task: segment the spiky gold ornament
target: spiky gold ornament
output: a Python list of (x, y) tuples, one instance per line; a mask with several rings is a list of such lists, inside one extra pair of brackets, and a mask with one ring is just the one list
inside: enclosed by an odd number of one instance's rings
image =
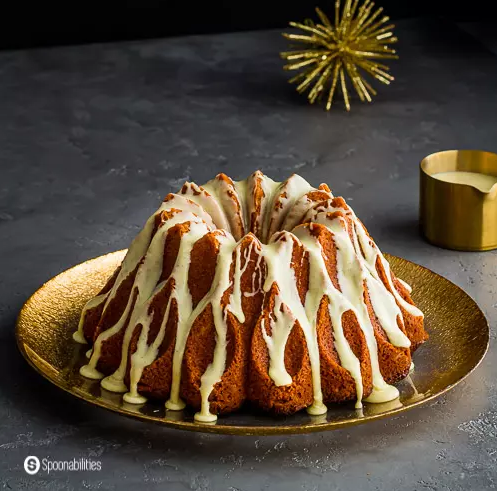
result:
[(395, 78), (388, 73), (389, 67), (375, 60), (384, 59), (397, 59), (396, 51), (389, 46), (397, 41), (392, 32), (394, 25), (389, 23), (389, 16), (380, 17), (384, 8), (378, 8), (373, 12), (374, 2), (366, 0), (359, 6), (360, 0), (346, 0), (341, 13), (340, 0), (336, 0), (334, 26), (320, 8), (315, 8), (321, 24), (309, 20), (304, 23), (291, 22), (290, 26), (300, 29), (304, 34), (283, 34), (287, 39), (306, 44), (305, 49), (284, 52), (280, 55), (289, 63), (283, 68), (290, 70), (306, 68), (288, 82), (298, 83), (297, 92), (302, 93), (309, 89), (308, 98), (311, 104), (326, 95), (326, 109), (330, 110), (339, 81), (346, 109), (350, 111), (350, 98), (346, 80), (348, 78), (361, 100), (371, 102), (372, 96), (377, 93), (363, 76), (367, 74), (386, 84), (390, 84)]

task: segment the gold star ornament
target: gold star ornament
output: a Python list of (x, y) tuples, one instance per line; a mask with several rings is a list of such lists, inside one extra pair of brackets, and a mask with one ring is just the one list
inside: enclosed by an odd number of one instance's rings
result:
[(375, 3), (369, 0), (346, 0), (341, 10), (341, 0), (335, 0), (334, 24), (318, 7), (316, 11), (321, 23), (308, 20), (303, 23), (291, 22), (289, 26), (302, 30), (300, 34), (283, 33), (284, 38), (302, 44), (301, 49), (280, 53), (287, 62), (285, 70), (302, 70), (296, 76), (290, 79), (289, 83), (298, 83), (297, 90), (301, 94), (308, 90), (308, 98), (310, 102), (325, 101), (327, 110), (331, 109), (338, 84), (342, 93), (346, 110), (350, 111), (350, 97), (347, 82), (351, 84), (361, 101), (370, 103), (376, 92), (364, 76), (370, 76), (386, 84), (390, 84), (395, 78), (388, 73), (390, 68), (377, 60), (397, 59), (396, 51), (390, 46), (398, 41), (392, 31), (393, 27), (388, 16), (382, 16), (383, 8), (374, 9)]

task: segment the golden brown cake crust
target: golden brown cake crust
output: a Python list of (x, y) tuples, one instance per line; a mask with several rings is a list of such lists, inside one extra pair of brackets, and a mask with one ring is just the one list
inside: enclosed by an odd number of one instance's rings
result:
[[(410, 345), (395, 346), (390, 340), (373, 308), (374, 293), (363, 278), (358, 302), (367, 309), (341, 311), (341, 325), (334, 326), (330, 315), (334, 308), (332, 297), (324, 292), (316, 304), (315, 317), (307, 322), (315, 327), (316, 349), (309, 348), (306, 327), (295, 320), (284, 345), (284, 367), (291, 378), (291, 384), (277, 385), (270, 375), (270, 351), (268, 344), (277, 315), (276, 308), (283, 312), (291, 308), (282, 301), (282, 289), (288, 286), (271, 278), (272, 284), (265, 284), (272, 268), (289, 268), (296, 288), (295, 300), (305, 310), (311, 282), (311, 250), (297, 237), (309, 237), (319, 248), (324, 266), (319, 274), (327, 276), (336, 291), (343, 295), (339, 277), (340, 250), (334, 234), (342, 234), (348, 248), (365, 258), (369, 246), (375, 245), (367, 230), (341, 197), (333, 197), (326, 183), (297, 197), (291, 195), (292, 186), (287, 183), (263, 183), (264, 176), (258, 172), (251, 176), (247, 196), (240, 197), (237, 185), (225, 174), (218, 175), (211, 189), (217, 195), (221, 192), (228, 203), (223, 212), (232, 231), (216, 229), (205, 215), (200, 199), (216, 199), (201, 187), (189, 182), (181, 190), (182, 196), (169, 193), (150, 223), (149, 247), (157, 233), (163, 242), (160, 276), (153, 293), (147, 301), (147, 319), (129, 325), (138, 297), (137, 274), (147, 257), (139, 257), (133, 268), (117, 269), (99, 294), (109, 298), (85, 310), (80, 331), (91, 345), (98, 339), (102, 340), (96, 369), (105, 375), (113, 374), (122, 362), (124, 335), (128, 331), (129, 346), (125, 353), (124, 384), (131, 386), (133, 361), (143, 343), (149, 348), (157, 339), (157, 352), (154, 359), (143, 366), (136, 388), (139, 394), (163, 401), (169, 399), (173, 382), (173, 368), (181, 313), (186, 300), (178, 292), (177, 264), (187, 239), (194, 232), (198, 234), (188, 250), (186, 284), (192, 310), (198, 308), (198, 314), (188, 326), (180, 368), (179, 394), (188, 407), (201, 411), (203, 376), (215, 360), (215, 353), (222, 334), (214, 319), (216, 309), (220, 310), (225, 329), (226, 358), (223, 372), (208, 395), (210, 414), (223, 414), (237, 410), (248, 401), (262, 410), (287, 415), (308, 407), (315, 402), (311, 353), (318, 353), (322, 400), (325, 404), (357, 400), (358, 383), (364, 399), (373, 392), (373, 373), (380, 373), (385, 382), (393, 384), (407, 375), (411, 365), (411, 354), (429, 337), (424, 328), (423, 317), (407, 310), (414, 303), (408, 290), (392, 273), (389, 279), (379, 253), (374, 263), (375, 278), (395, 297), (398, 332), (409, 338)], [(220, 292), (220, 305), (207, 300), (217, 286), (218, 273), (226, 244), (232, 244), (228, 258), (229, 280)], [(360, 375), (355, 377), (345, 368), (335, 336), (342, 333), (360, 367)], [(290, 265), (271, 263), (266, 248), (290, 243)], [(283, 228), (290, 204), (300, 200), (287, 221), (292, 231), (276, 231), (272, 237), (263, 237), (271, 227)], [(358, 317), (367, 315), (372, 327), (367, 339)], [(99, 337), (122, 319), (122, 328), (106, 339)], [(375, 346), (378, 361), (373, 370), (370, 346)], [(238, 297), (241, 313), (236, 309), (234, 297)], [(359, 243), (357, 233), (361, 229), (363, 242)], [(407, 305), (392, 294), (397, 293)], [(120, 279), (121, 270), (128, 275)], [(181, 207), (188, 207), (187, 216)], [(238, 242), (231, 235), (242, 237)]]
[(270, 318), (273, 314), (275, 298), (278, 294), (278, 285), (273, 284), (265, 300), (262, 314), (255, 328), (252, 339), (251, 350), (248, 397), (251, 402), (264, 410), (273, 412), (277, 414), (290, 414), (311, 405), (313, 401), (311, 367), (304, 335), (298, 322), (295, 323), (288, 338), (285, 350), (285, 367), (292, 379), (292, 385), (277, 387), (269, 375), (269, 355), (266, 343), (263, 337), (261, 324), (263, 320), (266, 331), (271, 336)]

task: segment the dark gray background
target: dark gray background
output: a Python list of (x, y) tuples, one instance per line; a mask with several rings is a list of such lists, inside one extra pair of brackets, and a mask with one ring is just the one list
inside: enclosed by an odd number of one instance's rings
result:
[[(397, 78), (391, 87), (383, 88), (371, 107), (354, 101), (350, 115), (337, 106), (330, 114), (309, 105), (288, 86), (277, 53), (285, 47), (278, 31), (247, 33), (1, 53), (0, 58), (0, 480), (4, 489), (114, 489), (245, 490), (269, 489), (273, 491), (341, 489), (456, 490), (495, 488), (497, 456), (497, 393), (494, 342), (497, 317), (497, 253), (462, 253), (430, 247), (417, 235), (418, 161), (430, 152), (453, 148), (475, 148), (497, 151), (497, 59), (491, 45), (484, 45), (466, 31), (479, 34), (478, 27), (465, 25), (465, 30), (445, 21), (411, 20), (398, 23), (400, 61), (392, 69)], [(14, 321), (23, 302), (41, 283), (70, 266), (103, 253), (126, 247), (162, 197), (189, 179), (201, 184), (221, 170), (237, 180), (258, 168), (279, 181), (296, 171), (315, 185), (324, 181), (349, 201), (384, 251), (411, 259), (449, 278), (473, 296), (487, 315), (491, 326), (491, 350), (480, 368), (452, 392), (429, 405), (392, 419), (330, 433), (285, 437), (229, 437), (185, 433), (132, 421), (90, 406), (56, 389), (31, 370), (17, 352), (14, 336)], [(102, 460), (102, 472), (42, 474), (30, 479), (22, 468), (27, 455), (56, 459), (85, 457)]]
[[(288, 26), (289, 21), (299, 21), (310, 17), (316, 19), (315, 3), (301, 0), (252, 0), (248, 2), (238, 2), (230, 0), (217, 0), (208, 2), (201, 0), (76, 0), (69, 2), (54, 0), (36, 2), (29, 0), (4, 1), (0, 5), (0, 49), (5, 49), (88, 43), (188, 35), (282, 28)], [(486, 22), (489, 29), (495, 30), (493, 12), (495, 8), (493, 0), (481, 0), (472, 4), (450, 0), (419, 0), (413, 1), (381, 0), (375, 8), (383, 7), (386, 14), (395, 22), (401, 19), (423, 16), (430, 17), (441, 17), (450, 21), (473, 21)], [(334, 0), (323, 0), (317, 3), (324, 10), (332, 15), (334, 8)], [(341, 0), (342, 7), (346, 0)]]

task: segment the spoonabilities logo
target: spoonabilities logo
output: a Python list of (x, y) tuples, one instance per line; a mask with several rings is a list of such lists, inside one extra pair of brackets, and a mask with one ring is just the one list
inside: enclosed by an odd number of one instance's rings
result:
[(102, 465), (100, 461), (90, 459), (85, 457), (75, 458), (68, 460), (54, 460), (44, 457), (41, 459), (36, 456), (27, 456), (24, 461), (24, 468), (26, 473), (30, 475), (36, 475), (40, 470), (48, 474), (55, 472), (95, 471), (101, 471)]
[(35, 456), (27, 456), (24, 462), (24, 468), (26, 473), (30, 475), (34, 475), (37, 474), (40, 469), (40, 460)]

